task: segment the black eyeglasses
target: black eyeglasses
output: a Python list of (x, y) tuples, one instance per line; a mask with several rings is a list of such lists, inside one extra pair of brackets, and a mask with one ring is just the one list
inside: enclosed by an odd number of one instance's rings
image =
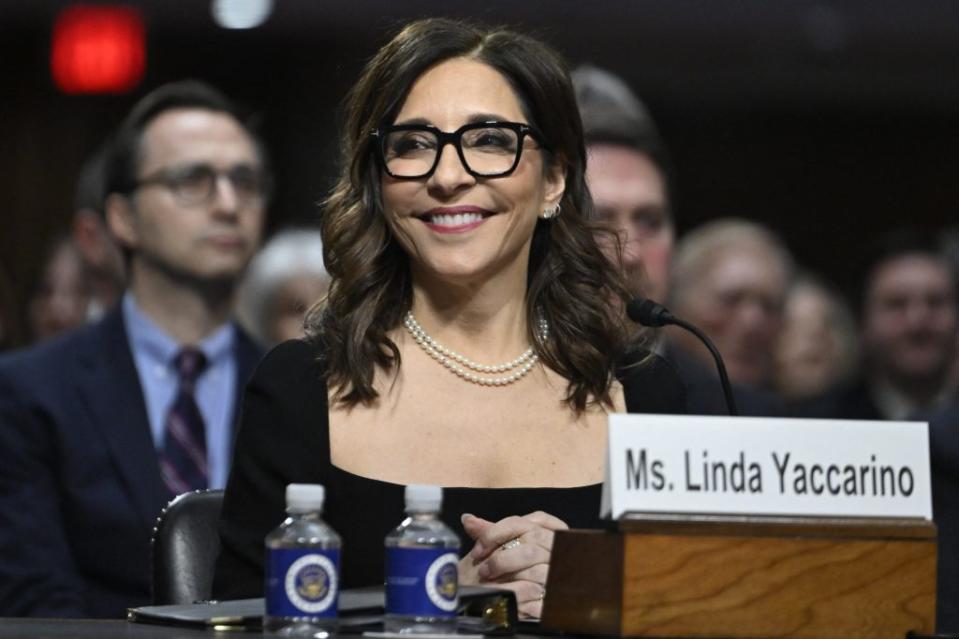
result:
[(205, 204), (211, 201), (216, 191), (217, 182), (221, 176), (229, 179), (240, 205), (264, 197), (268, 189), (268, 179), (262, 170), (248, 164), (240, 164), (225, 170), (219, 170), (207, 164), (194, 164), (185, 166), (161, 170), (136, 182), (135, 188), (153, 185), (165, 186), (182, 205), (189, 206)]
[(509, 175), (516, 169), (523, 151), (525, 137), (529, 136), (541, 144), (541, 136), (528, 124), (509, 122), (485, 122), (464, 125), (454, 132), (445, 132), (431, 125), (419, 124), (398, 125), (383, 127), (371, 132), (379, 141), (379, 156), (387, 173), (393, 178), (408, 179), (424, 178), (432, 175), (438, 165), (442, 150), (448, 143), (454, 146), (465, 169), (475, 177), (489, 178)]

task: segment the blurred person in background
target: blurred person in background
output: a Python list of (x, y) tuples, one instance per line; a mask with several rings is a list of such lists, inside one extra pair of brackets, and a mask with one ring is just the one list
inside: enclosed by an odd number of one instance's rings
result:
[(40, 342), (87, 323), (87, 313), (90, 297), (88, 285), (84, 275), (83, 258), (70, 237), (60, 237), (54, 241), (44, 261), (39, 281), (28, 304), (28, 318), (30, 337), (33, 342)]
[[(756, 387), (769, 387), (772, 383), (774, 350), (781, 329), (783, 308), (792, 273), (792, 259), (787, 250), (771, 232), (758, 224), (738, 219), (720, 219), (689, 232), (680, 242), (673, 262), (670, 307), (675, 314), (700, 327), (713, 339), (724, 358), (731, 381)], [(705, 361), (711, 362), (708, 353), (698, 340), (685, 332), (676, 331), (676, 344)]]
[[(572, 73), (572, 80), (583, 123), (587, 148), (587, 179), (597, 217), (616, 231), (620, 242), (618, 247), (603, 242), (604, 251), (616, 262), (620, 256), (630, 284), (645, 297), (663, 303), (667, 301), (670, 288), (670, 265), (673, 258), (675, 229), (671, 196), (672, 170), (666, 149), (648, 110), (622, 79), (604, 70), (583, 65)], [(701, 363), (663, 340), (661, 333), (654, 348), (677, 368), (685, 384), (689, 412), (695, 414), (725, 414), (727, 409), (720, 385), (711, 363)], [(749, 415), (782, 414), (784, 407), (770, 395), (737, 384), (734, 391), (740, 410)]]
[(238, 311), (238, 318), (260, 343), (269, 346), (305, 336), (304, 321), (307, 310), (324, 296), (329, 286), (330, 279), (323, 262), (323, 246), (319, 231), (312, 229), (289, 229), (278, 233), (268, 241), (252, 261), (240, 288)]
[(775, 354), (775, 389), (786, 402), (795, 402), (819, 395), (848, 382), (857, 373), (858, 355), (858, 338), (852, 313), (843, 299), (835, 292), (810, 275), (801, 275), (789, 290), (784, 307), (783, 323)]
[[(959, 399), (954, 395), (946, 408), (934, 412), (929, 416), (930, 454), (933, 485), (932, 490), (934, 519), (938, 530), (936, 628), (939, 633), (959, 633)], [(952, 228), (940, 234), (939, 245), (950, 264), (953, 277), (959, 272), (959, 230)], [(959, 363), (953, 350), (953, 358), (947, 386), (956, 389), (959, 385)]]
[(228, 473), (238, 397), (260, 356), (260, 349), (231, 321), (238, 282), (257, 247), (264, 219), (269, 181), (263, 148), (227, 99), (210, 86), (192, 81), (163, 85), (140, 100), (120, 126), (110, 149), (105, 212), (110, 230), (122, 247), (131, 279), (119, 305), (99, 321), (28, 350), (0, 357), (0, 558), (0, 616), (123, 617), (127, 608), (149, 602), (150, 535), (160, 510), (175, 495), (195, 489), (223, 487)]
[(81, 169), (76, 188), (74, 213), (70, 235), (55, 239), (44, 263), (39, 282), (28, 306), (28, 317), (31, 337), (36, 343), (100, 318), (108, 311), (114, 308), (124, 289), (124, 265), (120, 249), (107, 228), (105, 216), (107, 143), (103, 143), (85, 162)]
[(893, 232), (880, 238), (871, 249), (861, 276), (859, 312), (859, 329), (862, 354), (862, 375), (847, 387), (809, 402), (801, 411), (810, 416), (853, 419), (884, 419), (899, 420), (929, 414), (945, 407), (955, 394), (951, 373), (955, 359), (959, 324), (955, 274), (949, 261), (940, 250), (937, 240), (929, 234), (909, 230)]
[[(775, 347), (781, 330), (783, 307), (792, 278), (793, 260), (785, 247), (774, 234), (763, 226), (742, 219), (726, 218), (708, 223), (691, 231), (679, 241), (672, 264), (669, 308), (674, 314), (699, 327), (712, 339), (723, 357), (741, 413), (747, 415), (780, 415), (785, 413), (785, 405), (772, 392)], [(726, 408), (715, 376), (713, 358), (699, 340), (686, 331), (671, 327), (668, 338), (671, 357), (683, 375), (700, 388), (709, 409), (705, 414), (724, 413)]]
[(671, 259), (675, 234), (670, 201), (671, 168), (662, 139), (646, 107), (620, 78), (604, 70), (590, 66), (581, 66), (572, 73), (572, 80), (583, 123), (587, 150), (587, 181), (592, 197), (597, 218), (607, 223), (618, 233), (622, 246), (622, 260), (629, 280), (643, 292), (644, 296), (659, 302), (665, 302), (668, 289), (669, 264)]
[(88, 303), (85, 312), (87, 321), (97, 320), (114, 307), (125, 289), (125, 268), (120, 248), (108, 229), (105, 216), (106, 180), (108, 143), (104, 143), (87, 159), (81, 169), (76, 189), (74, 215), (72, 223), (72, 236), (74, 245), (82, 258), (83, 276), (88, 293)]

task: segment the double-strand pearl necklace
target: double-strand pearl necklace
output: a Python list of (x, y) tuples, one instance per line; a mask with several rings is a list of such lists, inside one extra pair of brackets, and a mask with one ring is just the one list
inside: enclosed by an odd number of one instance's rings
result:
[[(486, 386), (502, 386), (510, 384), (520, 379), (528, 373), (539, 359), (532, 346), (516, 358), (506, 363), (497, 365), (481, 365), (435, 341), (417, 322), (409, 310), (404, 318), (404, 324), (418, 345), (434, 359), (456, 375), (469, 382)], [(548, 332), (548, 324), (542, 317), (539, 321), (539, 331), (544, 340)], [(510, 373), (500, 376), (490, 376), (496, 373)]]

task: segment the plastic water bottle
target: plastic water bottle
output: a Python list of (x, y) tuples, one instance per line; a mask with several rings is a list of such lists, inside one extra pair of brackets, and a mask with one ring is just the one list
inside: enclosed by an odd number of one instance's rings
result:
[(266, 632), (285, 637), (328, 637), (337, 627), (341, 537), (321, 519), (325, 494), (323, 485), (309, 484), (289, 484), (286, 490), (286, 511), (289, 516), (265, 538), (266, 554), (266, 613), (263, 626)]
[(456, 534), (439, 519), (442, 500), (442, 490), (439, 486), (411, 485), (406, 487), (405, 494), (407, 519), (385, 537), (386, 563), (386, 612), (384, 628), (387, 632), (402, 633), (455, 633), (458, 602), (458, 566), (460, 541)]

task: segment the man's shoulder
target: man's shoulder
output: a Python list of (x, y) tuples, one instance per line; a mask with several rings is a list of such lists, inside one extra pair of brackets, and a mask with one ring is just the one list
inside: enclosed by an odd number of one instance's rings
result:
[(38, 344), (13, 351), (0, 355), (0, 377), (16, 380), (32, 381), (38, 377), (48, 379), (76, 374), (71, 368), (79, 358), (93, 355), (108, 356), (105, 350), (108, 344), (116, 344), (118, 340), (125, 340), (122, 325), (117, 318), (108, 316), (92, 324), (77, 328)]
[[(728, 415), (728, 407), (718, 373), (712, 363), (702, 361), (689, 353), (680, 346), (667, 342), (664, 357), (674, 365), (686, 389), (688, 410), (691, 414), (706, 415)], [(771, 391), (761, 388), (732, 382), (731, 387), (740, 416), (782, 416), (787, 414), (787, 408), (781, 399)]]
[[(91, 339), (92, 326), (85, 326), (70, 331), (37, 344), (3, 354), (0, 358), (0, 370), (7, 371), (14, 371), (22, 373), (39, 368), (54, 373), (62, 370), (62, 364), (88, 349)], [(54, 366), (57, 362), (61, 366)]]
[(251, 374), (263, 357), (265, 353), (263, 345), (254, 339), (244, 328), (240, 323), (233, 322), (236, 338), (235, 348), (234, 350), (237, 363), (244, 380), (248, 379)]
[(831, 419), (867, 419), (878, 420), (883, 418), (872, 397), (866, 382), (860, 378), (839, 387), (829, 390), (817, 396), (797, 402), (793, 407), (792, 414), (799, 417), (805, 417)]

